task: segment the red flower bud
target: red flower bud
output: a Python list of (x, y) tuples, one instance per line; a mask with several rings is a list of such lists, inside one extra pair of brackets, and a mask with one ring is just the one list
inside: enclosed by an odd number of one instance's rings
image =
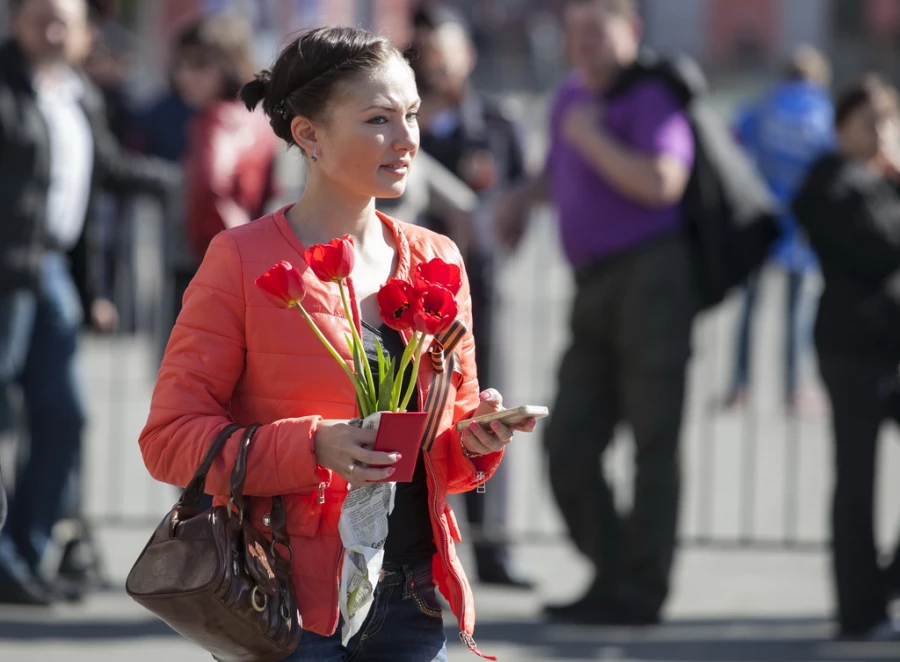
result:
[(381, 318), (389, 327), (399, 331), (407, 330), (413, 328), (414, 323), (412, 306), (416, 296), (414, 288), (407, 282), (393, 277), (384, 285), (379, 290), (376, 297)]
[(318, 278), (324, 282), (336, 282), (347, 278), (352, 272), (355, 262), (355, 255), (353, 241), (349, 235), (345, 235), (342, 239), (333, 239), (326, 244), (313, 245), (306, 250), (304, 257), (309, 266)]
[(416, 288), (423, 288), (430, 284), (439, 285), (449, 290), (453, 297), (457, 295), (461, 287), (461, 270), (459, 266), (455, 264), (445, 262), (439, 258), (434, 258), (428, 262), (417, 264), (415, 271)]
[(413, 316), (416, 330), (434, 336), (445, 330), (451, 325), (458, 315), (458, 305), (451, 291), (440, 285), (429, 284), (417, 291), (416, 301), (413, 307)]
[(306, 289), (301, 272), (287, 261), (281, 261), (255, 280), (256, 286), (272, 301), (277, 305), (287, 308), (300, 303), (306, 295)]

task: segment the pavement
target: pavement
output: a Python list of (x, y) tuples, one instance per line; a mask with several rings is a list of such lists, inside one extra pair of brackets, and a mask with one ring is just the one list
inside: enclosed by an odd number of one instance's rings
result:
[[(664, 625), (637, 630), (553, 625), (541, 619), (543, 604), (577, 598), (590, 578), (589, 569), (568, 543), (544, 476), (539, 429), (532, 439), (521, 435), (509, 453), (503, 473), (489, 483), (489, 513), (495, 523), (506, 519), (515, 566), (536, 580), (537, 590), (526, 594), (474, 585), (478, 618), (476, 638), (482, 650), (507, 662), (565, 662), (581, 660), (632, 662), (859, 662), (900, 659), (900, 644), (842, 644), (831, 640), (833, 600), (826, 549), (831, 450), (826, 415), (822, 412), (789, 418), (780, 403), (780, 359), (783, 342), (784, 283), (778, 272), (765, 272), (754, 333), (753, 391), (746, 409), (725, 412), (719, 404), (728, 383), (735, 323), (740, 302), (737, 296), (697, 321), (683, 448), (684, 486), (680, 548)], [(156, 367), (153, 339), (148, 333), (160, 316), (152, 304), (137, 310), (140, 332), (134, 336), (84, 338), (84, 371), (92, 416), (85, 458), (85, 508), (95, 521), (111, 587), (78, 605), (61, 605), (48, 610), (0, 607), (0, 662), (140, 662), (163, 659), (180, 662), (209, 659), (124, 595), (124, 579), (160, 516), (174, 503), (175, 491), (148, 478), (135, 442), (146, 417)], [(561, 254), (551, 213), (537, 214), (523, 246), (515, 256), (501, 256), (498, 277), (498, 384), (508, 404), (552, 404), (556, 365), (566, 342), (566, 324), (572, 285)], [(879, 542), (886, 551), (900, 521), (900, 480), (900, 446), (895, 429), (887, 430), (880, 460), (878, 526)], [(159, 292), (158, 224), (149, 220), (139, 224), (136, 254), (139, 301), (154, 302)], [(605, 465), (623, 509), (628, 507), (633, 465), (627, 430), (623, 430)], [(475, 659), (456, 641), (454, 624), (447, 620), (451, 662)], [(818, 389), (813, 356), (806, 354), (803, 371), (813, 392)], [(459, 554), (467, 562), (472, 550), (464, 543)], [(811, 281), (807, 286), (813, 295), (820, 284)]]

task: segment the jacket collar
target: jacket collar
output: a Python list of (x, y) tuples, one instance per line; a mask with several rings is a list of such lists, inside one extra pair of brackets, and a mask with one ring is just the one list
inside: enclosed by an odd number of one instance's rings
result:
[[(406, 280), (409, 276), (411, 259), (409, 238), (404, 230), (404, 224), (376, 210), (376, 214), (381, 222), (390, 229), (394, 237), (398, 253), (398, 263), (395, 277)], [(275, 222), (283, 236), (300, 256), (304, 255), (306, 248), (291, 228), (285, 214), (293, 205), (293, 203), (274, 212)]]

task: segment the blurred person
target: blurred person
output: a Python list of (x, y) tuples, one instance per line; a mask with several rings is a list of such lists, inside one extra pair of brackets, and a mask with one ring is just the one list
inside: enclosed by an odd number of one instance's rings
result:
[[(160, 371), (140, 445), (147, 468), (156, 479), (180, 486), (187, 485), (208, 442), (231, 422), (259, 424), (248, 460), (244, 493), (251, 497), (284, 494), (293, 555), (292, 574), (304, 630), (298, 649), (285, 660), (393, 660), (397, 662), (439, 662), (448, 660), (438, 587), (458, 620), (460, 637), (475, 653), (473, 596), (453, 546), (457, 534), (446, 494), (472, 490), (492, 476), (514, 431), (504, 425), (455, 431), (456, 421), (503, 409), (499, 392), (479, 389), (472, 333), (465, 332), (458, 347), (461, 373), (451, 384), (437, 420), (434, 445), (421, 451), (412, 482), (398, 484), (386, 542), (382, 578), (374, 592), (375, 605), (359, 631), (343, 646), (338, 600), (342, 546), (337, 523), (349, 489), (387, 478), (398, 455), (371, 451), (376, 432), (352, 425), (358, 409), (353, 388), (299, 315), (273, 306), (253, 283), (272, 262), (285, 258), (305, 269), (306, 301), (332, 346), (344, 347), (347, 320), (331, 312), (342, 308), (337, 290), (325, 289), (304, 263), (305, 248), (349, 234), (356, 249), (352, 277), (368, 359), (377, 372), (376, 337), (395, 360), (408, 339), (381, 321), (375, 294), (391, 275), (405, 280), (419, 265), (437, 257), (461, 268), (460, 319), (471, 328), (469, 288), (460, 253), (448, 238), (375, 212), (374, 200), (402, 194), (420, 142), (416, 117), (420, 100), (412, 73), (399, 51), (387, 40), (355, 28), (327, 27), (307, 32), (284, 48), (271, 70), (262, 71), (240, 94), (250, 110), (262, 105), (275, 134), (290, 146), (298, 146), (307, 161), (307, 183), (300, 200), (260, 219), (219, 233), (213, 240), (187, 293)], [(227, 444), (208, 476), (207, 491), (225, 495), (237, 449), (235, 438)], [(250, 518), (265, 523), (265, 499), (255, 499)], [(418, 402), (428, 402), (429, 375), (421, 375)], [(525, 432), (534, 429), (533, 419), (514, 427)]]
[[(604, 97), (622, 73), (637, 61), (642, 28), (635, 2), (628, 0), (569, 0), (565, 12), (566, 45), (574, 68), (557, 92), (551, 115), (551, 147), (542, 175), (510, 191), (498, 205), (497, 228), (504, 241), (514, 247), (523, 235), (528, 207), (547, 196), (558, 209), (562, 243), (575, 274), (576, 288), (571, 319), (571, 340), (559, 370), (559, 389), (545, 436), (552, 490), (575, 545), (594, 564), (594, 580), (584, 595), (572, 604), (547, 606), (546, 614), (554, 619), (595, 624), (645, 625), (658, 622), (669, 588), (669, 577), (675, 549), (680, 490), (679, 445), (693, 319), (699, 304), (698, 282), (680, 204), (693, 166), (694, 140), (689, 118), (665, 82), (645, 78), (611, 100)], [(629, 423), (636, 446), (633, 508), (626, 518), (618, 513), (600, 463), (619, 423)]]
[[(123, 325), (126, 330), (133, 331), (136, 323), (134, 301), (136, 296), (131, 258), (133, 242), (129, 204), (130, 196), (117, 192), (104, 191), (100, 193), (94, 203), (96, 237), (90, 237), (85, 233), (69, 254), (74, 277), (85, 308), (93, 294), (89, 280), (91, 271), (95, 272), (98, 292), (104, 302), (110, 302), (101, 313), (108, 318), (104, 325), (108, 329), (117, 328), (122, 323), (120, 307), (123, 302), (128, 315)], [(108, 1), (91, 0), (89, 16), (94, 36), (92, 46), (82, 67), (84, 72), (103, 95), (107, 124), (112, 134), (120, 144), (126, 144), (134, 119), (132, 106), (126, 90), (126, 85), (133, 61), (133, 41), (131, 35), (113, 18)], [(99, 253), (102, 257), (97, 264), (88, 264), (92, 251), (89, 244), (92, 240), (99, 245)]]
[[(525, 176), (524, 151), (519, 128), (498, 104), (473, 88), (470, 78), (476, 64), (477, 54), (466, 28), (451, 15), (438, 13), (430, 22), (430, 29), (420, 37), (416, 62), (423, 100), (420, 116), (421, 148), (467, 184), (479, 197), (482, 204), (464, 223), (448, 218), (431, 216), (426, 222), (431, 228), (447, 234), (461, 245), (472, 289), (474, 336), (479, 349), (476, 359), (481, 382), (490, 386), (496, 384), (493, 327), (495, 242), (490, 227), (490, 198), (502, 187), (519, 183)], [(470, 492), (465, 495), (466, 512), (476, 537), (474, 547), (477, 575), (482, 583), (527, 589), (533, 587), (531, 582), (519, 576), (511, 569), (507, 545), (489, 540), (487, 524), (485, 515), (488, 508), (499, 511), (501, 528), (506, 524), (506, 486), (501, 472), (489, 493)]]
[(188, 128), (186, 151), (184, 157), (186, 196), (185, 203), (188, 239), (197, 265), (201, 261), (211, 240), (220, 231), (248, 223), (264, 213), (266, 204), (276, 195), (275, 169), (278, 143), (262, 113), (249, 113), (237, 97), (242, 84), (252, 77), (254, 66), (251, 54), (253, 32), (249, 23), (233, 15), (217, 14), (200, 20), (181, 35), (178, 46), (184, 63), (190, 62), (192, 66), (180, 75), (189, 77), (182, 90), (188, 103), (198, 111)]
[(838, 148), (815, 162), (792, 207), (820, 261), (825, 285), (819, 304), (814, 334), (820, 372), (831, 401), (836, 480), (832, 512), (832, 557), (841, 637), (900, 640), (900, 623), (887, 617), (890, 598), (900, 596), (900, 545), (888, 562), (880, 566), (874, 531), (874, 504), (878, 434), (890, 411), (882, 393), (883, 385), (896, 375), (900, 358), (900, 158), (897, 147), (897, 93), (877, 76), (866, 76), (839, 93), (834, 106)]
[[(13, 0), (12, 5), (12, 37), (0, 47), (0, 205), (7, 213), (0, 230), (0, 431), (14, 429), (14, 416), (8, 391), (18, 384), (23, 392), (31, 452), (15, 480), (7, 527), (0, 538), (0, 603), (48, 605), (60, 594), (38, 571), (51, 540), (51, 530), (59, 517), (71, 475), (78, 462), (85, 421), (85, 405), (77, 368), (77, 341), (83, 313), (66, 255), (91, 227), (91, 200), (102, 185), (114, 189), (162, 193), (174, 175), (160, 165), (123, 153), (107, 126), (102, 96), (78, 68), (91, 48), (85, 0)], [(93, 325), (107, 328), (110, 321), (95, 297), (90, 308)]]
[[(813, 402), (800, 385), (800, 362), (811, 342), (811, 325), (807, 320), (803, 294), (805, 281), (816, 265), (815, 258), (790, 212), (790, 203), (812, 164), (825, 152), (831, 151), (834, 144), (833, 106), (828, 88), (831, 77), (829, 63), (822, 53), (806, 45), (795, 52), (786, 67), (783, 80), (774, 86), (759, 100), (740, 114), (735, 129), (738, 139), (752, 157), (776, 200), (783, 206), (784, 212), (780, 217), (781, 237), (770, 256), (787, 275), (787, 303), (783, 365), (783, 399), (790, 412), (813, 406)], [(750, 336), (759, 293), (759, 272), (748, 279), (736, 341), (735, 367), (731, 388), (725, 399), (726, 407), (744, 404), (750, 380)]]
[[(190, 102), (195, 69), (200, 65), (192, 56), (194, 48), (181, 44), (182, 39), (194, 25), (190, 24), (184, 27), (174, 40), (169, 65), (169, 86), (159, 96), (135, 111), (136, 116), (126, 144), (144, 154), (164, 159), (182, 168), (188, 140), (188, 131), (200, 109)], [(175, 189), (165, 203), (163, 268), (165, 276), (161, 294), (161, 313), (155, 333), (157, 358), (161, 358), (170, 333), (181, 307), (185, 289), (196, 271), (198, 264), (187, 238), (183, 179), (182, 184)]]

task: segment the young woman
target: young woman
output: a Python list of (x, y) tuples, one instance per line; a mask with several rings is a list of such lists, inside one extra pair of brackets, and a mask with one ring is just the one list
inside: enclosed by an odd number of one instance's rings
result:
[[(356, 258), (351, 288), (358, 300), (366, 346), (378, 334), (390, 353), (402, 352), (404, 339), (380, 322), (375, 293), (391, 277), (407, 278), (418, 264), (436, 257), (462, 266), (461, 254), (449, 239), (375, 212), (374, 199), (400, 196), (420, 139), (415, 117), (419, 101), (413, 74), (395, 47), (386, 40), (354, 28), (321, 28), (301, 36), (282, 52), (271, 71), (262, 72), (241, 91), (249, 109), (261, 103), (277, 136), (300, 149), (309, 162), (304, 196), (296, 204), (215, 237), (186, 295), (185, 304), (172, 335), (153, 396), (149, 419), (139, 441), (151, 475), (174, 485), (186, 485), (211, 439), (231, 420), (242, 424), (261, 423), (250, 454), (245, 492), (253, 496), (287, 495), (288, 529), (295, 554), (292, 571), (305, 633), (292, 660), (428, 662), (446, 660), (446, 645), (435, 585), (447, 599), (459, 621), (460, 637), (475, 653), (473, 596), (452, 544), (460, 537), (446, 494), (474, 489), (493, 474), (514, 431), (504, 426), (455, 432), (454, 422), (502, 409), (501, 396), (492, 389), (479, 393), (471, 333), (467, 333), (457, 349), (461, 371), (453, 375), (434, 444), (418, 458), (415, 480), (399, 484), (385, 549), (385, 571), (367, 621), (345, 648), (341, 643), (338, 606), (339, 568), (343, 552), (337, 526), (347, 489), (388, 477), (392, 469), (369, 466), (394, 464), (396, 456), (367, 450), (375, 434), (348, 424), (356, 414), (354, 388), (297, 312), (272, 306), (253, 281), (277, 261), (286, 260), (302, 268), (305, 247), (350, 234), (355, 242)], [(344, 347), (349, 328), (336, 287), (325, 287), (306, 269), (307, 296), (304, 305), (335, 347)], [(238, 441), (234, 437), (210, 475), (206, 490), (225, 495)], [(458, 299), (463, 323), (471, 330), (469, 287), (465, 277)], [(419, 404), (426, 401), (431, 380), (430, 366), (419, 375)], [(266, 523), (264, 498), (250, 515), (259, 526)], [(535, 421), (527, 421), (516, 428), (531, 431)]]
[(888, 618), (888, 601), (900, 595), (900, 553), (895, 553), (891, 563), (879, 567), (874, 532), (874, 487), (879, 429), (889, 414), (882, 391), (885, 381), (896, 375), (900, 357), (900, 204), (896, 126), (898, 110), (895, 91), (878, 78), (866, 77), (839, 94), (836, 105), (837, 151), (818, 160), (795, 201), (794, 210), (820, 260), (825, 286), (818, 309), (815, 338), (820, 370), (831, 401), (835, 454), (836, 485), (833, 504), (833, 560), (837, 592), (839, 625), (843, 636), (873, 639), (900, 639), (900, 625)]

